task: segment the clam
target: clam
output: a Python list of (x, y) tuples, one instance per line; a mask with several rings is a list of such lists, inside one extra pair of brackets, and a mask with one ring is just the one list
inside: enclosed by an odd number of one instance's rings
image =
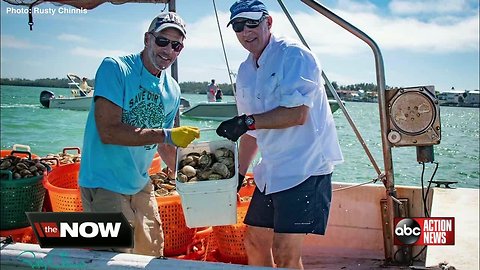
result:
[(214, 172), (210, 169), (206, 169), (208, 170), (199, 171), (199, 172), (198, 176), (199, 180), (205, 180), (209, 178), (210, 174), (211, 174)]
[(203, 151), (201, 153), (193, 152), (186, 155), (179, 161), (178, 168), (179, 168), (177, 180), (184, 183), (187, 182), (193, 182), (207, 180), (215, 180), (231, 178), (235, 172), (235, 167), (234, 152), (225, 147), (221, 147), (211, 152)]
[(208, 179), (211, 180), (219, 180), (224, 178), (222, 176), (218, 174), (212, 173), (209, 177)]
[(208, 167), (212, 164), (214, 160), (213, 161), (212, 155), (213, 157), (215, 156), (208, 153), (205, 151), (203, 151), (201, 156), (199, 157), (198, 164), (201, 167)]
[(160, 188), (160, 189), (155, 190), (155, 195), (158, 196), (164, 196), (168, 194), (169, 192), (168, 190), (164, 188)]
[(235, 164), (234, 159), (233, 157), (220, 157), (219, 159), (218, 157), (218, 162), (219, 162), (225, 165), (230, 169), (234, 169), (233, 168)]
[(219, 162), (212, 164), (212, 171), (217, 174), (221, 175), (223, 178), (227, 178), (229, 176), (230, 172), (228, 168), (225, 164)]
[(0, 169), (3, 170), (7, 169), (12, 165), (10, 160), (9, 160), (6, 159), (2, 161), (0, 165)]
[(196, 175), (196, 171), (195, 168), (189, 165), (184, 166), (181, 170), (181, 172), (185, 175), (190, 178)]
[(186, 183), (188, 181), (188, 177), (185, 175), (179, 172), (177, 175), (178, 181), (184, 183)]
[(216, 149), (214, 154), (217, 160), (221, 158), (232, 157), (233, 159), (234, 153), (232, 151), (224, 147), (223, 147)]

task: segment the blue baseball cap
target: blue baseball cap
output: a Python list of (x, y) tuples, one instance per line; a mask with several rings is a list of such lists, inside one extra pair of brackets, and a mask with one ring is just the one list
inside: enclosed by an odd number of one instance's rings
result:
[(259, 20), (264, 14), (268, 14), (267, 8), (261, 1), (255, 0), (238, 0), (231, 6), (230, 10), (231, 14), (229, 23), (227, 24), (227, 28), (231, 24), (234, 19), (239, 18), (243, 18), (255, 20)]

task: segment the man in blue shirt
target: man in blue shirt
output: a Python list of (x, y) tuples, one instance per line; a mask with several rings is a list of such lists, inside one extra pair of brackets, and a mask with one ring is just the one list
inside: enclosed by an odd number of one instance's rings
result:
[(155, 256), (163, 256), (163, 233), (157, 204), (148, 173), (149, 167), (157, 150), (169, 168), (175, 168), (175, 155), (176, 147), (185, 147), (200, 135), (197, 127), (173, 127), (175, 118), (180, 102), (180, 88), (176, 81), (165, 71), (176, 59), (183, 47), (183, 41), (186, 35), (185, 24), (177, 14), (172, 12), (165, 12), (158, 15), (152, 22), (144, 37), (144, 48), (140, 53), (119, 57), (106, 57), (96, 72), (94, 99), (88, 117), (85, 130), (79, 181), (84, 212), (122, 212), (133, 227), (134, 233), (134, 249), (118, 250), (139, 254)]

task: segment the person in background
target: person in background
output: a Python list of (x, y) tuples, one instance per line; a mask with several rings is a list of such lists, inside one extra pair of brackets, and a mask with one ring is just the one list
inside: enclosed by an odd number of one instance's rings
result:
[(209, 84), (206, 91), (207, 93), (207, 98), (208, 102), (215, 102), (216, 100), (216, 94), (218, 87), (215, 82), (215, 79), (212, 79), (211, 82), (211, 84)]
[(216, 102), (221, 102), (223, 97), (223, 94), (221, 89), (219, 87), (217, 91), (216, 90), (215, 99), (216, 97)]
[(91, 91), (92, 87), (89, 86), (87, 80), (87, 79), (88, 78), (84, 77), (83, 76), (82, 81), (80, 85), (80, 88), (84, 91), (88, 93), (89, 92)]
[(173, 127), (174, 119), (180, 105), (180, 89), (178, 83), (165, 71), (176, 59), (181, 52), (186, 34), (185, 24), (177, 14), (172, 12), (163, 12), (154, 18), (144, 36), (144, 49), (139, 53), (118, 57), (106, 57), (97, 70), (94, 98), (87, 120), (84, 137), (79, 180), (83, 208), (85, 212), (122, 212), (133, 228), (134, 234), (134, 245), (132, 249), (115, 249), (119, 251), (159, 257), (163, 255), (164, 238), (153, 187), (148, 174), (149, 167), (157, 151), (169, 168), (175, 168), (175, 155), (176, 147), (186, 147), (200, 135), (198, 128), (189, 126)]
[(227, 26), (231, 24), (239, 42), (249, 53), (247, 59), (240, 65), (236, 82), (236, 99), (239, 115), (221, 123), (217, 129), (217, 134), (233, 141), (240, 139), (239, 154), (239, 186), (255, 154), (260, 151), (262, 159), (253, 169), (256, 187), (244, 222), (247, 226), (244, 243), (248, 257), (248, 265), (303, 269), (301, 257), (303, 241), (307, 233), (323, 235), (326, 229), (332, 195), (331, 178), (335, 165), (344, 161), (338, 140), (334, 121), (329, 106), (322, 78), (320, 63), (311, 51), (296, 41), (278, 37), (271, 32), (273, 20), (264, 4), (257, 0), (239, 0), (230, 7), (230, 20)]
[[(83, 77), (79, 87), (83, 91), (78, 91), (80, 96), (86, 96), (92, 89), (93, 88), (88, 85), (87, 78), (85, 77)], [(75, 94), (77, 93), (73, 92), (75, 96)]]

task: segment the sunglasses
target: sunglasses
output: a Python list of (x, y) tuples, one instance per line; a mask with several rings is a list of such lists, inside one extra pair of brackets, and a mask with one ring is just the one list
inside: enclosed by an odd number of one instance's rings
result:
[(247, 19), (245, 20), (238, 20), (233, 22), (232, 25), (233, 30), (237, 33), (241, 32), (243, 31), (245, 26), (252, 29), (258, 27), (261, 22), (267, 17), (265, 15), (258, 20)]
[(166, 38), (158, 36), (156, 36), (152, 33), (150, 33), (151, 35), (155, 37), (155, 44), (160, 47), (165, 47), (171, 44), (172, 49), (176, 52), (180, 52), (184, 47), (184, 46), (181, 42), (175, 41), (170, 40)]

